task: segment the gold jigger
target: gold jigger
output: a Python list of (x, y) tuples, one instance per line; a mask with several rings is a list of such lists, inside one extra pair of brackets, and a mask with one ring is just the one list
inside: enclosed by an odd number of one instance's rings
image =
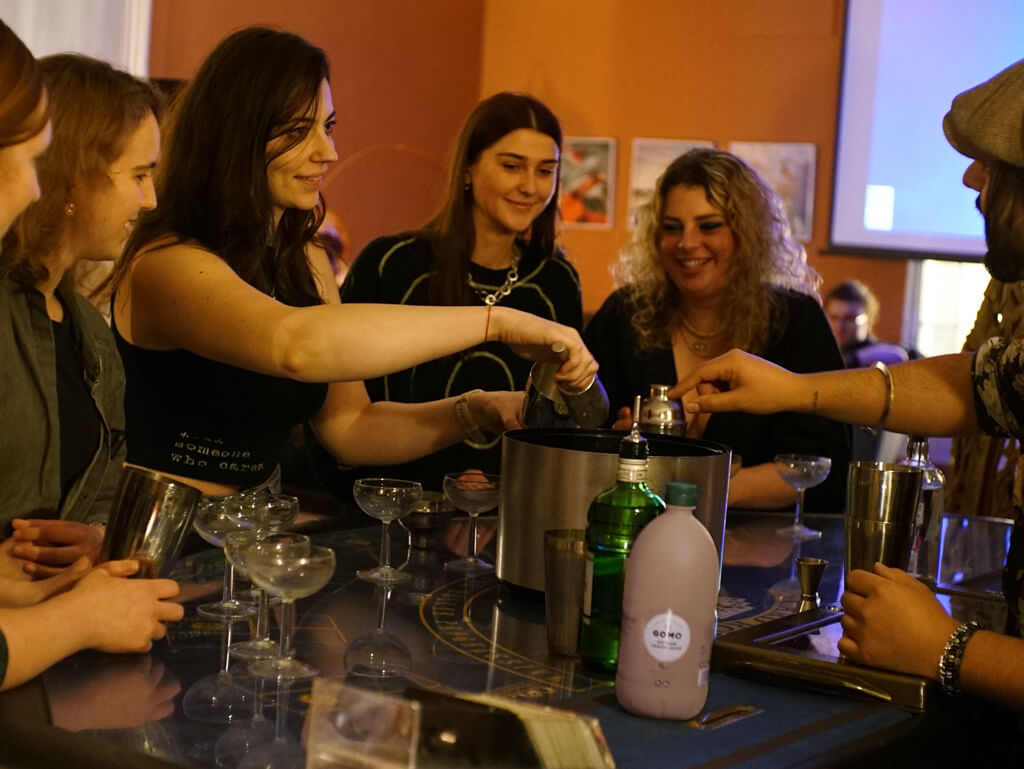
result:
[(820, 558), (804, 557), (799, 557), (796, 562), (799, 583), (801, 595), (798, 613), (820, 607), (820, 601), (818, 590), (825, 568), (829, 561)]

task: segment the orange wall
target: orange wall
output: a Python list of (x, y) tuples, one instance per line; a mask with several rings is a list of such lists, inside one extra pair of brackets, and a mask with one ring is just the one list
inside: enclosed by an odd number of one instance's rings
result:
[(904, 262), (824, 255), (830, 198), (842, 34), (843, 0), (489, 0), (289, 0), (153, 0), (151, 75), (188, 78), (217, 41), (238, 27), (260, 22), (290, 29), (326, 49), (332, 61), (332, 83), (338, 116), (337, 145), (341, 160), (329, 177), (324, 196), (348, 225), (353, 253), (375, 236), (418, 225), (432, 212), (442, 191), (446, 157), (461, 121), (480, 97), (503, 89), (529, 90), (552, 107), (569, 135), (613, 136), (618, 141), (615, 228), (605, 231), (568, 230), (565, 241), (583, 280), (585, 309), (594, 311), (613, 287), (608, 269), (628, 235), (624, 220), (633, 137), (709, 139), (724, 147), (732, 140), (812, 142), (818, 151), (813, 238), (807, 245), (810, 261), (823, 276), (825, 290), (847, 276), (868, 281), (882, 302), (881, 337), (899, 340), (906, 273)]
[(290, 30), (323, 48), (331, 59), (333, 96), (338, 118), (335, 136), (339, 160), (329, 175), (323, 192), (329, 206), (342, 217), (350, 234), (352, 255), (375, 236), (419, 225), (433, 212), (442, 190), (448, 151), (461, 122), (478, 100), (483, 16), (483, 0), (344, 0), (154, 0), (150, 70), (153, 77), (189, 78), (207, 54), (227, 34), (246, 25), (263, 24)]
[(822, 274), (825, 290), (846, 277), (861, 277), (877, 292), (883, 307), (880, 335), (899, 340), (906, 270), (903, 262), (821, 255), (828, 227), (842, 37), (843, 3), (839, 0), (567, 0), (546, 0), (487, 0), (484, 24), (482, 94), (511, 88), (531, 92), (557, 112), (567, 135), (613, 136), (618, 142), (615, 227), (609, 231), (567, 230), (565, 240), (583, 281), (586, 310), (595, 311), (613, 286), (608, 270), (629, 234), (625, 221), (632, 138), (644, 137), (712, 140), (722, 148), (735, 140), (814, 143), (818, 149), (812, 241), (806, 245), (811, 263)]

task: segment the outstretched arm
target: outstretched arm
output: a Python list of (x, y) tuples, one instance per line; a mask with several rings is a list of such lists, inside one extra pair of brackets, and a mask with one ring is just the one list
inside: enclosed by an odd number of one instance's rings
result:
[[(850, 573), (842, 602), (845, 613), (841, 621), (844, 634), (837, 647), (841, 653), (859, 662), (934, 679), (938, 679), (938, 661), (957, 621), (948, 615), (927, 586), (900, 570), (876, 564), (873, 573), (857, 570)], [(1019, 708), (1024, 707), (1024, 641), (994, 632), (979, 631), (968, 641), (960, 670), (960, 682), (966, 691)]]
[[(376, 377), (463, 350), (488, 340), (505, 342), (526, 358), (558, 361), (550, 346), (563, 343), (569, 355), (556, 376), (569, 387), (584, 388), (598, 368), (576, 330), (507, 307), (428, 307), (369, 304), (338, 305), (335, 291), (329, 304), (306, 307), (290, 307), (251, 287), (215, 254), (184, 243), (151, 251), (137, 258), (115, 298), (115, 318), (121, 333), (133, 344), (150, 349), (185, 349), (208, 358), (252, 371), (306, 381), (353, 381)], [(322, 251), (311, 248), (311, 271), (323, 287), (331, 272)]]
[[(764, 414), (785, 411), (811, 413), (853, 424), (873, 426), (881, 419), (887, 399), (886, 382), (881, 372), (872, 368), (808, 374), (795, 374), (740, 350), (733, 350), (695, 369), (669, 392), (669, 397), (676, 397), (703, 382), (714, 383), (720, 392), (694, 397), (686, 407), (690, 413), (741, 411)], [(894, 395), (886, 427), (891, 431), (926, 436), (953, 435), (979, 431), (971, 381), (972, 353), (962, 353), (923, 359), (891, 367)]]

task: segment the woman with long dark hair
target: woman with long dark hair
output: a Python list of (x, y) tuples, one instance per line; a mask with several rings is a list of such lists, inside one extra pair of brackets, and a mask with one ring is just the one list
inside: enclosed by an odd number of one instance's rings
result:
[[(510, 307), (577, 328), (583, 323), (579, 276), (556, 244), (557, 198), (562, 132), (556, 116), (543, 104), (527, 94), (502, 92), (483, 100), (465, 120), (453, 152), (446, 199), (438, 213), (419, 230), (381, 238), (370, 243), (356, 259), (342, 288), (342, 302), (375, 302), (413, 305)], [(529, 364), (498, 344), (484, 343), (450, 356), (367, 381), (370, 398), (414, 403), (448, 397), (463, 391), (522, 390), (529, 373)], [(500, 469), (500, 438), (477, 435), (402, 467), (382, 469), (439, 489), (444, 473), (470, 468), (496, 472)]]
[(345, 464), (358, 465), (402, 462), (430, 453), (480, 429), (495, 433), (516, 422), (519, 395), (504, 393), (460, 396), (424, 404), (370, 403), (361, 380), (451, 354), (489, 339), (503, 342), (526, 354), (551, 356), (550, 345), (562, 341), (571, 353), (558, 374), (568, 385), (585, 383), (597, 368), (575, 330), (500, 306), (424, 308), (338, 304), (330, 264), (314, 236), (324, 211), (320, 188), (326, 170), (337, 157), (331, 135), (335, 118), (324, 52), (294, 35), (261, 27), (238, 31), (219, 44), (185, 88), (169, 120), (165, 156), (156, 184), (161, 206), (140, 219), (114, 277), (114, 327), (127, 375), (128, 462), (174, 475), (213, 495), (272, 484), (279, 453), (292, 426), (308, 420), (320, 441)]

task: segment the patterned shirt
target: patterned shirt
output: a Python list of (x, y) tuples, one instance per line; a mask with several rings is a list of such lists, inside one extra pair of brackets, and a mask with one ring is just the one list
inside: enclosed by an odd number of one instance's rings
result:
[[(993, 338), (986, 341), (977, 352), (973, 363), (972, 380), (977, 418), (982, 431), (1024, 439), (1024, 339)], [(1003, 575), (1003, 587), (1007, 602), (1007, 632), (1024, 638), (1024, 528), (1024, 495), (1021, 490), (1024, 479), (1024, 455), (1019, 459), (1014, 486), (1013, 501), (1016, 518)]]

